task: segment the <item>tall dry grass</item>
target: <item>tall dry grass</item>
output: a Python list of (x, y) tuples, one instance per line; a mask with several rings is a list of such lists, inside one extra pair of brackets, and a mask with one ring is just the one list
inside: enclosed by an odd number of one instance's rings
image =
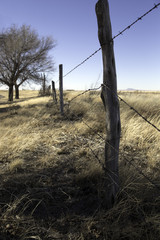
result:
[[(86, 239), (137, 239), (158, 240), (160, 235), (160, 191), (140, 173), (142, 172), (160, 187), (160, 181), (159, 173), (160, 167), (160, 142), (159, 132), (149, 125), (122, 102), (120, 104), (122, 130), (119, 167), (120, 179), (120, 190), (113, 208), (107, 212), (105, 205), (105, 176), (102, 166), (104, 162), (104, 141), (97, 134), (105, 138), (105, 112), (98, 92), (89, 92), (69, 102), (74, 97), (81, 92), (66, 91), (64, 95), (65, 109), (65, 116), (60, 116), (59, 107), (54, 104), (51, 97), (36, 97), (36, 94), (24, 93), (27, 98), (23, 98), (23, 92), (21, 93), (22, 99), (9, 105), (5, 96), (0, 103), (0, 188), (0, 239), (22, 240), (27, 239), (75, 239), (79, 240)], [(160, 128), (160, 93), (135, 93), (121, 92), (120, 96), (136, 109), (150, 121)]]

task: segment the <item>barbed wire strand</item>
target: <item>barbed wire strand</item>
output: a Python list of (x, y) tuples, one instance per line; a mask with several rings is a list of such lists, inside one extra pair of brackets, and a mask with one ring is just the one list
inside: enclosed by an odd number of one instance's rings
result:
[(74, 97), (70, 100), (69, 99), (69, 103), (70, 103), (77, 98), (83, 95), (88, 92), (92, 91), (96, 91), (100, 89), (101, 87), (102, 86), (99, 87), (86, 90), (83, 92)]
[(155, 9), (159, 7), (160, 3), (156, 4), (154, 4), (154, 7), (149, 10), (145, 13), (132, 23), (121, 31), (116, 35), (112, 38), (112, 41), (116, 38), (121, 35), (126, 31), (128, 30), (139, 21), (143, 19), (144, 17), (150, 13)]
[(160, 130), (156, 125), (152, 123), (145, 117), (140, 113), (133, 107), (118, 95), (109, 88), (110, 87), (105, 84), (102, 84), (102, 86), (104, 86), (114, 95), (120, 99), (120, 101), (122, 101), (124, 103), (132, 110), (137, 114), (145, 121), (158, 131), (160, 132)]
[[(149, 10), (146, 12), (136, 20), (126, 27), (116, 35), (113, 38), (112, 36), (111, 42), (115, 39), (121, 35), (126, 31), (128, 30), (138, 22), (141, 20), (150, 13), (154, 10), (159, 7), (160, 3), (156, 4), (154, 4), (154, 7), (153, 7)], [(98, 49), (85, 59), (80, 63), (77, 65), (63, 76), (63, 78), (67, 76), (75, 70), (82, 65), (96, 54), (102, 49), (101, 47)], [(57, 82), (60, 80), (55, 81)], [(104, 43), (103, 45), (105, 45)]]
[(72, 72), (76, 69), (82, 65), (91, 58), (97, 53), (101, 50), (101, 47), (93, 53), (84, 60), (79, 64), (76, 66), (63, 76), (63, 78), (70, 74)]

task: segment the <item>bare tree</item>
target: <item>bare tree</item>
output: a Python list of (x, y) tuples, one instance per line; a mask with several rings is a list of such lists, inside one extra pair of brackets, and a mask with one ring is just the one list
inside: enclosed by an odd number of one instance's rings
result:
[(39, 37), (35, 30), (32, 30), (30, 26), (23, 25), (19, 28), (14, 25), (0, 34), (0, 82), (5, 85), (9, 86), (9, 91), (8, 100), (11, 101), (13, 100), (13, 86), (15, 86), (16, 92), (16, 98), (19, 98), (19, 86), (23, 84), (26, 81), (33, 81), (37, 82), (40, 81), (40, 73), (45, 72), (54, 72), (54, 63), (52, 59), (49, 55), (50, 50), (55, 47), (55, 41), (50, 37)]

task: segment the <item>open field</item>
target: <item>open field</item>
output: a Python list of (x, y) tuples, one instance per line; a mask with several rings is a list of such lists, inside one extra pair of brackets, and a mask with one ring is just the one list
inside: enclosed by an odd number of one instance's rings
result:
[[(22, 91), (20, 95), (21, 99), (11, 103), (7, 103), (7, 92), (0, 91), (0, 106), (0, 240), (50, 240), (54, 239), (79, 240), (89, 240), (93, 239), (108, 240), (136, 240), (160, 240), (160, 190), (143, 176), (142, 172), (160, 188), (160, 133), (141, 118), (121, 101), (120, 104), (122, 131), (121, 137), (119, 169), (120, 175), (120, 190), (113, 208), (107, 212), (105, 206), (105, 176), (102, 166), (104, 162), (104, 141), (97, 134), (105, 138), (105, 113), (98, 92), (89, 92), (73, 100), (69, 105), (65, 104), (65, 115), (61, 116), (58, 108), (53, 102), (51, 97), (37, 97), (37, 91)], [(160, 93), (144, 92), (120, 92), (120, 96), (160, 129)], [(64, 98), (66, 103), (79, 93), (75, 91), (65, 91)], [(91, 128), (87, 128), (86, 122)]]

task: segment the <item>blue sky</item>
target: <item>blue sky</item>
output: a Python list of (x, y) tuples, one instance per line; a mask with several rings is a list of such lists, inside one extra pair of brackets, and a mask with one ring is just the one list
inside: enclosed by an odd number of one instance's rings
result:
[[(59, 64), (63, 64), (64, 74), (69, 71), (100, 47), (98, 39), (98, 34), (97, 21), (95, 11), (95, 5), (98, 0), (0, 0), (0, 31), (14, 24), (20, 26), (23, 24), (31, 25), (33, 29), (37, 30), (40, 36), (51, 36), (56, 40), (57, 44), (56, 48), (52, 50), (50, 54), (52, 55), (55, 62), (57, 71), (50, 78), (56, 82), (58, 79), (58, 74)], [(118, 89), (125, 89), (129, 88), (149, 90), (160, 90), (160, 11), (159, 7), (121, 36), (115, 39), (114, 46), (117, 74)], [(155, 5), (153, 3), (159, 3), (159, 0), (109, 0), (113, 36), (123, 29)], [(102, 57), (100, 51), (82, 66), (64, 78), (64, 89), (87, 89), (93, 87), (99, 87), (102, 82)]]

